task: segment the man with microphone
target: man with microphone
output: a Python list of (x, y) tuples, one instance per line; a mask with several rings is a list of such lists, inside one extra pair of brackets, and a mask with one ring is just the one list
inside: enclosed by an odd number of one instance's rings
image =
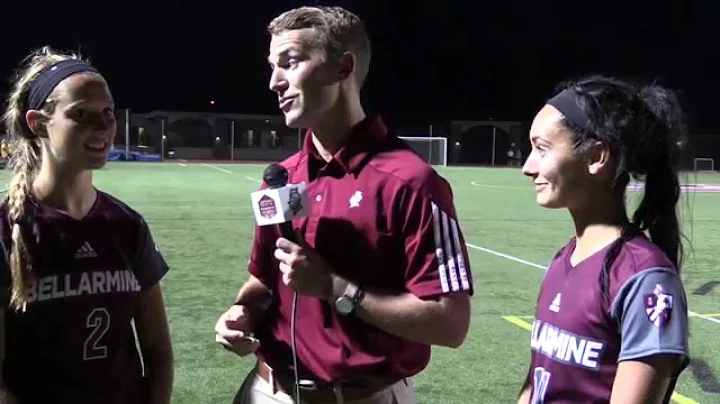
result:
[[(238, 393), (236, 403), (415, 403), (412, 378), (428, 365), (432, 345), (458, 348), (468, 332), (473, 284), (467, 251), (457, 218), (450, 185), (403, 141), (388, 131), (379, 117), (366, 116), (359, 95), (369, 69), (370, 43), (362, 22), (353, 14), (339, 7), (301, 7), (281, 14), (269, 24), (270, 41), (269, 60), (272, 70), (269, 89), (275, 92), (289, 128), (309, 128), (302, 151), (265, 171), (263, 188), (252, 196), (257, 224), (249, 265), (250, 278), (239, 291), (235, 303), (221, 316), (216, 325), (216, 341), (242, 357), (254, 352), (258, 362)], [(301, 206), (290, 206), (291, 193)]]

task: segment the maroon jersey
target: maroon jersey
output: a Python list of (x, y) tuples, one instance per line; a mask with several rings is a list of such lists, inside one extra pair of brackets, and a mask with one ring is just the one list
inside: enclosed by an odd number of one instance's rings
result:
[[(327, 164), (319, 157), (308, 132), (304, 148), (282, 163), (289, 171), (289, 183), (307, 182), (310, 202), (309, 215), (294, 221), (293, 226), (302, 231), (305, 239), (340, 275), (369, 290), (409, 292), (425, 300), (448, 294), (473, 294), (473, 281), (466, 248), (455, 210), (450, 185), (406, 143), (388, 131), (379, 117), (369, 117), (355, 127), (352, 140)], [(430, 360), (431, 347), (395, 336), (381, 330), (353, 315), (339, 316), (331, 305), (318, 298), (298, 296), (297, 304), (296, 341), (300, 376), (328, 383), (374, 375), (385, 375), (399, 378), (412, 376), (423, 370)], [(290, 330), (293, 290), (284, 284), (273, 252), (276, 240), (281, 234), (277, 226), (257, 226), (249, 267), (250, 272), (273, 291), (275, 301), (258, 333), (261, 343), (257, 353), (277, 372), (290, 375), (292, 363)]]
[[(17, 312), (7, 306), (8, 286), (2, 288), (5, 311), (6, 350), (3, 368), (5, 381), (10, 391), (16, 395), (21, 403), (48, 402), (91, 403), (141, 403), (143, 379), (141, 363), (131, 323), (142, 291), (156, 284), (169, 271), (164, 259), (156, 249), (147, 225), (141, 216), (123, 203), (104, 193), (98, 192), (97, 200), (85, 218), (77, 220), (30, 197), (26, 204), (26, 212), (34, 212), (36, 228), (32, 237), (26, 237), (26, 244), (32, 256), (34, 278), (29, 287), (26, 311)], [(11, 230), (7, 215), (7, 204), (0, 207), (0, 229), (5, 245), (9, 247)], [(9, 269), (5, 262), (0, 262), (3, 279), (10, 280)]]
[[(644, 236), (638, 236), (626, 242), (610, 270), (610, 306), (603, 305), (598, 280), (608, 246), (573, 267), (569, 261), (575, 246), (575, 238), (558, 253), (548, 269), (540, 290), (535, 318), (532, 328), (530, 381), (532, 388), (532, 403), (605, 403), (609, 402), (619, 361), (637, 359), (661, 353), (677, 354), (685, 357), (684, 364), (676, 376), (688, 365), (688, 318), (685, 292), (675, 267), (663, 253)], [(674, 386), (667, 393), (668, 400)]]

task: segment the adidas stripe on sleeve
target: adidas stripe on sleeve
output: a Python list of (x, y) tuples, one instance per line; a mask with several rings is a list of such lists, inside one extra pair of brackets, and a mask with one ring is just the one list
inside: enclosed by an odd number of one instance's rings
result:
[(435, 203), (431, 203), (433, 220), (433, 237), (435, 245), (435, 254), (437, 262), (437, 269), (441, 287), (443, 293), (469, 290), (470, 286), (466, 264), (466, 258), (464, 255), (463, 245), (460, 240), (460, 230), (456, 220), (440, 209)]
[(432, 193), (432, 200), (425, 193), (417, 192), (408, 199), (409, 205), (405, 214), (405, 258), (407, 263), (406, 276), (406, 286), (408, 290), (420, 297), (426, 297), (450, 293), (473, 293), (473, 285), (467, 249), (462, 232), (456, 216), (448, 184), (442, 181), (443, 188)]

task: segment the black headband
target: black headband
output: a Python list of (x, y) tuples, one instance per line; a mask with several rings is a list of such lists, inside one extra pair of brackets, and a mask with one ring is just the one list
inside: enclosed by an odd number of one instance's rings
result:
[(74, 74), (81, 72), (97, 72), (97, 70), (89, 64), (80, 60), (71, 59), (59, 62), (44, 70), (33, 82), (29, 92), (25, 107), (26, 110), (39, 110), (42, 106), (47, 98), (61, 81)]
[(581, 107), (576, 93), (566, 89), (547, 101), (548, 104), (553, 106), (566, 117), (569, 121), (586, 130), (591, 131), (591, 126), (590, 121)]

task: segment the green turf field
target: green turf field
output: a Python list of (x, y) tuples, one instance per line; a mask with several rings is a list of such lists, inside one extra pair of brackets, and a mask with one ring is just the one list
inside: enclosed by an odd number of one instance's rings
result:
[[(229, 403), (253, 362), (252, 358), (240, 359), (215, 345), (213, 327), (217, 318), (233, 300), (238, 288), (247, 277), (246, 264), (251, 244), (254, 222), (248, 195), (258, 187), (264, 165), (213, 165), (169, 163), (111, 163), (96, 175), (96, 185), (127, 202), (145, 216), (160, 247), (171, 267), (171, 271), (163, 282), (176, 359), (175, 403)], [(547, 210), (536, 206), (530, 182), (516, 169), (453, 168), (438, 168), (452, 184), (461, 225), (470, 248), (470, 258), (477, 292), (474, 298), (471, 330), (465, 344), (458, 350), (436, 348), (430, 366), (415, 380), (420, 403), (513, 403), (526, 371), (529, 357), (529, 329), (542, 271), (537, 266), (546, 265), (554, 254), (573, 235), (568, 213), (563, 210)], [(720, 285), (714, 288), (712, 281), (720, 281), (720, 193), (694, 193), (686, 202), (692, 209), (692, 226), (685, 227), (694, 249), (688, 256), (684, 276), (691, 312), (691, 346), (694, 363), (683, 375), (677, 388), (676, 403), (720, 403), (720, 341), (717, 337), (720, 326)], [(691, 181), (702, 183), (720, 183), (720, 174), (690, 176)]]

